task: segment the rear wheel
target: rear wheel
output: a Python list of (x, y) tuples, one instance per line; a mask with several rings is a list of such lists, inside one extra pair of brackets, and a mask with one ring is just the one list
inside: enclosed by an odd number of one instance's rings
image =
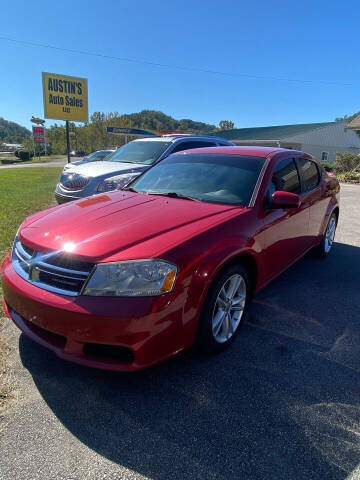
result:
[(211, 353), (221, 352), (231, 344), (237, 334), (244, 319), (250, 297), (250, 285), (245, 268), (240, 265), (233, 265), (225, 270), (214, 282), (210, 289), (204, 304), (200, 319), (197, 337), (197, 343), (201, 350)]
[(329, 220), (322, 240), (319, 246), (314, 249), (314, 252), (317, 257), (323, 258), (327, 257), (331, 250), (334, 242), (335, 235), (337, 223), (337, 218), (336, 213), (332, 213)]

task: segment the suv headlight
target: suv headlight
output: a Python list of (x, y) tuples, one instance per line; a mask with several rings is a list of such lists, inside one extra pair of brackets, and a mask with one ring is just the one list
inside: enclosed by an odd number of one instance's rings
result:
[(134, 178), (140, 174), (138, 173), (127, 173), (129, 174), (125, 174), (112, 177), (106, 179), (100, 183), (97, 187), (96, 191), (100, 193), (101, 192), (106, 192), (120, 189), (128, 183)]
[(100, 296), (122, 296), (126, 297), (141, 296), (155, 296), (171, 292), (174, 286), (177, 273), (177, 268), (175, 265), (162, 260), (154, 259), (138, 260), (107, 263), (97, 265), (94, 272), (89, 279), (82, 293), (83, 295)]

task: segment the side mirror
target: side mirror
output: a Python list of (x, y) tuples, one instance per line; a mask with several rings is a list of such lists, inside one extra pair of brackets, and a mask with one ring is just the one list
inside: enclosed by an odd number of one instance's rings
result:
[(272, 206), (275, 208), (298, 208), (300, 205), (300, 200), (299, 195), (294, 193), (283, 191), (275, 191), (272, 195)]

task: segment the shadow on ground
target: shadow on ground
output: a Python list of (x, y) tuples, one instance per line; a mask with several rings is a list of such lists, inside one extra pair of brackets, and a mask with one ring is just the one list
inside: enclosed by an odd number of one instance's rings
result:
[(359, 437), (360, 433), (360, 336), (359, 303), (360, 248), (337, 243), (331, 256), (324, 261), (305, 257), (255, 297), (248, 322), (232, 347), (223, 354), (215, 357), (207, 357), (191, 352), (144, 372), (128, 375), (91, 370), (64, 362), (21, 335), (20, 351), (23, 364), (31, 373), (39, 391), (56, 416), (76, 438), (106, 458), (151, 478), (165, 480), (182, 478), (191, 479), (334, 479), (357, 478), (360, 455)]

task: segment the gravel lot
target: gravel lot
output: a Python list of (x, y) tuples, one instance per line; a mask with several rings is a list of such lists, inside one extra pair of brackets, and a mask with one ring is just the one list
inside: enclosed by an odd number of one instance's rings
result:
[(290, 480), (360, 479), (360, 213), (360, 186), (343, 185), (341, 215), (334, 250), (327, 260), (316, 260), (309, 256), (301, 260), (255, 297), (248, 321), (237, 340), (225, 354), (211, 358), (190, 352), (150, 370), (130, 375), (122, 375), (88, 369), (64, 362), (23, 336), (9, 323), (7, 332), (15, 348), (13, 359), (14, 373), (19, 385), (18, 399), (6, 421), (0, 442), (0, 476), (2, 480), (31, 479), (137, 479), (148, 478), (160, 480), (185, 479), (257, 479)]

